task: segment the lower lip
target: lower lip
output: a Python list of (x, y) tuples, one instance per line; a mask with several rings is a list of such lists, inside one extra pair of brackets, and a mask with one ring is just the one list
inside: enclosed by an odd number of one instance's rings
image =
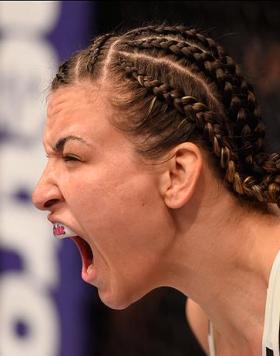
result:
[[(87, 268), (86, 267), (83, 261), (82, 273), (81, 276), (83, 280), (87, 283), (96, 285), (97, 279), (96, 267), (93, 265), (92, 265)], [(90, 269), (90, 273), (89, 271), (89, 267), (91, 267)]]

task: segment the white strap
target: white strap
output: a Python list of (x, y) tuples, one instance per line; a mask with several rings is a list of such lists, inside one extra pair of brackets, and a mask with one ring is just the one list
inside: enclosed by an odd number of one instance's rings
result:
[(209, 352), (209, 356), (216, 356), (215, 345), (214, 339), (213, 326), (211, 321), (209, 319), (208, 324), (208, 340)]
[(273, 356), (279, 356), (279, 331), (280, 309), (280, 250), (276, 256), (274, 260), (270, 274), (266, 300), (265, 315), (264, 329), (262, 343), (262, 355), (266, 356), (266, 347), (273, 351)]

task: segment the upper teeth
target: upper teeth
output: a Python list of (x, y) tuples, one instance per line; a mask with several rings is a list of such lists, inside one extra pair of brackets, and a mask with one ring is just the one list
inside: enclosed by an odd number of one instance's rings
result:
[(63, 224), (59, 223), (54, 223), (53, 226), (53, 234), (55, 238), (62, 239), (77, 236), (70, 228)]

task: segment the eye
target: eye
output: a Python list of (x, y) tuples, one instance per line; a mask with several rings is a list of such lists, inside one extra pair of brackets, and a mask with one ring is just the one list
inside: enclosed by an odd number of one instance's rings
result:
[(74, 155), (66, 154), (67, 155), (63, 155), (62, 157), (65, 162), (74, 161), (82, 161), (79, 159), (80, 158)]

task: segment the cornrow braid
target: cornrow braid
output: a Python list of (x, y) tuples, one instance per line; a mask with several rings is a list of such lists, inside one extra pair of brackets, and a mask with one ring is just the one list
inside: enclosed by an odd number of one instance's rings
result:
[[(240, 75), (235, 82), (226, 67), (218, 60), (213, 57), (211, 53), (207, 52), (203, 52), (200, 48), (192, 46), (186, 42), (179, 41), (162, 38), (149, 38), (137, 40), (127, 42), (127, 45), (136, 48), (158, 48), (169, 54), (173, 54), (180, 58), (186, 58), (192, 62), (192, 70), (198, 74), (202, 71), (215, 82), (220, 92), (225, 93), (221, 97), (225, 107), (229, 108), (227, 113), (231, 117), (232, 121), (236, 121), (237, 125), (232, 125), (234, 131), (233, 135), (237, 137), (242, 142), (245, 138), (250, 141), (249, 144), (243, 146), (243, 154), (248, 165), (253, 163), (252, 156), (252, 151), (257, 152), (262, 148), (264, 133), (263, 125), (259, 120), (258, 111), (255, 106), (255, 97), (252, 91), (249, 90), (246, 82)], [(234, 85), (239, 85), (242, 89), (242, 95), (237, 96), (233, 90)], [(256, 140), (256, 136), (251, 133), (252, 129), (251, 126), (255, 126), (255, 130), (259, 139), (255, 143), (251, 138)]]
[[(200, 32), (196, 29), (180, 25), (174, 26), (168, 26), (162, 25), (158, 26), (149, 26), (131, 31), (126, 34), (126, 37), (129, 38), (133, 37), (135, 38), (139, 36), (139, 38), (144, 35), (148, 36), (152, 36), (156, 35), (161, 37), (174, 36), (174, 35), (178, 38), (183, 40), (190, 41), (194, 46), (198, 45), (207, 50), (215, 57), (219, 58), (219, 57), (223, 58), (225, 55), (224, 49), (215, 42), (212, 38), (205, 36)], [(236, 66), (233, 60), (232, 65)]]
[(60, 66), (57, 74), (52, 83), (52, 90), (54, 90), (61, 85), (65, 85), (75, 81), (77, 73), (81, 79), (85, 77), (96, 72), (96, 66), (99, 61), (99, 58), (106, 45), (108, 40), (113, 37), (113, 33), (107, 33), (100, 36), (95, 39), (88, 49), (79, 51), (77, 52)]
[[(220, 160), (221, 167), (226, 170), (226, 174), (225, 179), (232, 184), (235, 191), (240, 194), (245, 194), (262, 202), (275, 202), (275, 196), (279, 190), (279, 186), (268, 178), (260, 184), (257, 184), (256, 179), (250, 176), (243, 177), (238, 171), (238, 158), (237, 154), (233, 152), (230, 144), (226, 139), (225, 133), (219, 122), (215, 113), (209, 110), (203, 103), (199, 102), (193, 96), (186, 96), (180, 97), (176, 96), (177, 91), (169, 85), (163, 83), (144, 74), (131, 63), (123, 58), (120, 58), (120, 65), (128, 75), (136, 79), (140, 85), (153, 93), (157, 97), (164, 99), (168, 104), (172, 103), (174, 107), (190, 121), (194, 120), (197, 128), (201, 130), (203, 135), (208, 141), (212, 147), (214, 153)], [(278, 181), (280, 184), (280, 175)], [(279, 207), (280, 199), (278, 205)]]
[(52, 83), (52, 90), (56, 89), (59, 86), (68, 84), (71, 80), (69, 77), (69, 68), (71, 68), (71, 64), (70, 61), (67, 61), (60, 65), (57, 73)]
[(107, 40), (111, 37), (112, 37), (112, 33), (107, 33), (103, 35), (102, 35), (95, 40), (91, 45), (88, 52), (88, 56), (87, 69), (89, 72), (92, 72), (94, 68), (94, 66), (97, 61), (103, 46), (104, 46)]
[[(138, 35), (140, 39), (142, 35), (150, 36), (154, 36), (156, 35), (161, 37), (173, 35), (177, 37), (191, 42), (195, 46), (198, 44), (209, 51), (214, 56), (220, 59), (233, 74), (238, 78), (240, 77), (240, 69), (238, 65), (236, 65), (231, 57), (225, 55), (223, 48), (217, 44), (214, 40), (200, 33), (195, 29), (189, 28), (181, 25), (177, 26), (165, 26), (164, 24), (160, 26), (149, 26), (128, 32), (128, 37), (134, 36), (135, 39)], [(246, 151), (251, 147), (252, 143), (249, 145), (244, 144), (244, 148), (245, 160), (247, 163), (252, 165), (252, 169), (257, 173), (266, 170), (267, 165), (271, 166), (271, 159), (268, 155), (266, 161), (261, 161), (260, 157), (258, 157), (257, 151), (261, 150), (263, 146), (263, 139), (265, 135), (265, 125), (260, 121), (256, 126), (253, 126), (251, 121), (250, 125), (246, 124), (243, 131), (243, 135), (250, 137), (254, 137), (255, 145), (256, 147), (254, 157), (250, 152), (246, 157)], [(242, 77), (240, 81), (242, 92), (250, 90), (248, 97), (250, 102), (256, 102), (253, 88)], [(258, 122), (260, 118), (260, 110), (258, 106), (253, 109), (253, 113)], [(244, 120), (245, 116), (244, 108), (240, 108), (239, 112), (237, 116), (239, 120)], [(232, 89), (232, 85), (226, 82), (225, 89), (225, 94), (229, 93)], [(238, 107), (239, 102), (238, 97), (233, 100), (233, 107)], [(276, 166), (274, 170), (278, 170)]]

